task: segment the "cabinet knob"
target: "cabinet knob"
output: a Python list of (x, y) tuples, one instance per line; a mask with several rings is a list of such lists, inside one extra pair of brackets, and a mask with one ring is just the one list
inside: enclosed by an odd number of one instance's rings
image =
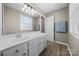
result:
[(3, 53), (0, 55), (3, 56)]
[(18, 50), (14, 51), (18, 53), (20, 51)]
[(41, 45), (41, 41), (40, 43), (37, 45)]

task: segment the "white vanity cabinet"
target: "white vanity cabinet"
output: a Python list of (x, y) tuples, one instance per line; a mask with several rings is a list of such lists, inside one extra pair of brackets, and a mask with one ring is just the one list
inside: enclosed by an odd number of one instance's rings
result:
[(39, 39), (40, 39), (39, 42), (40, 42), (38, 46), (39, 47), (38, 51), (39, 55), (43, 50), (45, 48), (43, 44), (44, 43), (43, 40), (44, 42), (43, 38), (44, 40), (43, 36), (40, 36)]
[(13, 47), (7, 49), (3, 51), (3, 56), (27, 56), (28, 54), (28, 45), (26, 41), (25, 43), (23, 43), (19, 45), (17, 45)]
[(46, 49), (47, 45), (47, 35), (44, 35), (43, 40), (43, 45)]
[(41, 36), (40, 36), (34, 39), (29, 41), (29, 56), (36, 56), (40, 55), (40, 54), (46, 46), (47, 43), (45, 38), (44, 37), (46, 36), (43, 35)]
[[(39, 56), (40, 54), (44, 49), (45, 47), (46, 49), (47, 43), (46, 34), (40, 33), (40, 35), (35, 36), (37, 35), (31, 36), (29, 36), (31, 37), (26, 39), (26, 36), (22, 37), (23, 38), (16, 39), (11, 41), (11, 39), (8, 43), (8, 41), (5, 40), (7, 39), (3, 40), (3, 43), (0, 44), (1, 46), (0, 47), (0, 56)], [(5, 41), (6, 42), (4, 42), (4, 41)], [(1, 44), (2, 44), (3, 45), (1, 45)], [(3, 46), (4, 46), (4, 47), (3, 48)]]
[(38, 56), (38, 49), (40, 48), (38, 48), (40, 41), (39, 43), (39, 38), (35, 38), (35, 39), (29, 41), (29, 56)]
[(47, 47), (47, 40), (46, 35), (42, 35), (44, 36), (40, 36), (40, 42), (38, 51), (40, 51), (38, 53), (40, 54), (44, 49), (45, 48)]

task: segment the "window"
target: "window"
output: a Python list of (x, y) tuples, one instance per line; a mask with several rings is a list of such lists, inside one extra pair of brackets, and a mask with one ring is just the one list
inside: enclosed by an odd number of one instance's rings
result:
[(25, 16), (21, 15), (20, 26), (20, 30), (23, 31), (28, 31), (32, 30), (32, 18), (28, 16)]

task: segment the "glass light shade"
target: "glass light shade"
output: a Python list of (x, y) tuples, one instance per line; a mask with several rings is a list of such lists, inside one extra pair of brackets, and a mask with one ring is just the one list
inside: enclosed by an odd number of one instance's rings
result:
[(31, 14), (31, 11), (28, 11), (29, 14)]
[(36, 10), (34, 10), (34, 14), (36, 14)]
[(22, 10), (24, 11), (25, 9), (23, 6)]
[(26, 9), (27, 14), (28, 13), (28, 9)]
[(34, 12), (34, 9), (32, 7), (31, 11)]
[(30, 8), (29, 5), (27, 9), (30, 11)]
[(24, 8), (27, 8), (27, 4), (24, 4)]
[(32, 11), (31, 15), (33, 16), (34, 14)]
[(33, 16), (33, 15), (37, 13), (37, 11), (33, 8), (32, 7), (27, 5), (28, 4), (24, 4), (24, 8), (23, 6), (22, 10), (29, 14)]

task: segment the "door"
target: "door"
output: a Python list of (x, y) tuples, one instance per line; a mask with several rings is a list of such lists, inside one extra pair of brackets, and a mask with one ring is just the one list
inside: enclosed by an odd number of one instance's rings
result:
[(54, 41), (54, 16), (50, 16), (46, 18), (45, 21), (45, 31), (47, 34), (47, 40), (50, 41)]

